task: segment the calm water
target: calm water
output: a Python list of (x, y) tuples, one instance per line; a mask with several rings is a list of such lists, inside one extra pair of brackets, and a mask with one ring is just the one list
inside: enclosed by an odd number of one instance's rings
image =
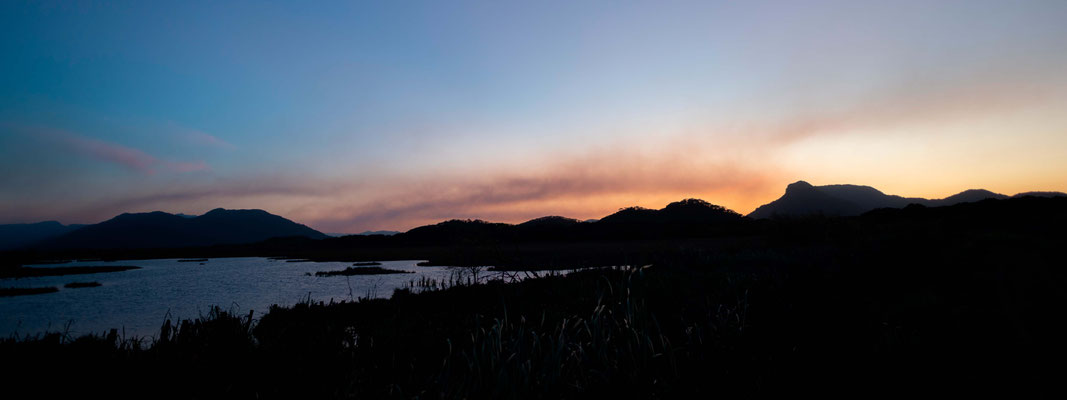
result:
[[(40, 333), (46, 331), (68, 331), (74, 335), (105, 332), (112, 328), (125, 329), (126, 336), (150, 336), (158, 334), (158, 329), (168, 314), (174, 319), (194, 318), (206, 314), (215, 305), (243, 315), (254, 309), (257, 319), (273, 304), (292, 305), (308, 298), (317, 301), (339, 301), (369, 297), (389, 297), (395, 288), (408, 287), (410, 282), (424, 277), (446, 282), (456, 269), (447, 267), (416, 267), (416, 261), (382, 261), (383, 268), (415, 272), (407, 274), (319, 277), (304, 275), (318, 271), (339, 270), (352, 266), (352, 262), (288, 262), (263, 258), (215, 258), (204, 263), (170, 260), (132, 260), (109, 262), (76, 262), (38, 267), (121, 265), (139, 266), (143, 269), (109, 273), (14, 279), (0, 279), (0, 287), (59, 287), (56, 293), (0, 298), (0, 335)], [(66, 283), (99, 281), (103, 286), (72, 289), (62, 287)]]

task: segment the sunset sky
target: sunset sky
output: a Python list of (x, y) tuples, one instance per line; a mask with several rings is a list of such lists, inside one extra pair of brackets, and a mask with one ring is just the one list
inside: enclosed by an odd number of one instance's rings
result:
[(865, 184), (891, 194), (938, 198), (976, 187), (1007, 194), (1033, 190), (1067, 191), (1067, 1), (704, 1), (689, 2), (493, 1), (195, 2), (0, 2), (0, 223), (39, 222), (96, 223), (123, 212), (163, 211), (196, 215), (214, 208), (260, 208), (328, 232), (401, 229), (458, 217), (514, 223), (547, 214), (596, 219), (625, 206), (657, 207), (692, 196), (745, 213), (780, 196), (790, 182)]

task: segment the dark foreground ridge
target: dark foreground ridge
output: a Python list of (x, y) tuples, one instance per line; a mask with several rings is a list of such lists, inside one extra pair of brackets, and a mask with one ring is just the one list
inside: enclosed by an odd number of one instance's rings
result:
[[(593, 398), (774, 397), (806, 395), (829, 397), (971, 396), (1058, 397), (1067, 333), (1062, 316), (1067, 300), (1067, 272), (1062, 266), (1062, 246), (1067, 237), (1067, 198), (1029, 198), (983, 201), (939, 208), (918, 206), (878, 210), (857, 217), (797, 219), (753, 222), (738, 234), (716, 234), (697, 239), (644, 240), (547, 245), (560, 263), (599, 260), (644, 267), (597, 269), (512, 283), (495, 281), (422, 292), (398, 289), (391, 299), (332, 304), (306, 303), (258, 314), (245, 310), (215, 311), (197, 321), (165, 322), (154, 340), (124, 339), (118, 331), (73, 339), (60, 333), (0, 340), (0, 356), (10, 371), (4, 379), (31, 388), (47, 387), (54, 395), (196, 398)], [(497, 257), (474, 247), (452, 247), (470, 259)]]

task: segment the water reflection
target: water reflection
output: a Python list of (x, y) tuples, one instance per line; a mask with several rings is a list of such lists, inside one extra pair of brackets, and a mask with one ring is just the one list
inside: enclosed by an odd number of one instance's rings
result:
[[(0, 287), (58, 287), (58, 292), (45, 294), (0, 298), (0, 335), (39, 333), (45, 331), (67, 331), (73, 335), (104, 332), (112, 328), (124, 330), (127, 337), (155, 335), (165, 318), (193, 318), (206, 314), (213, 305), (244, 315), (253, 309), (258, 316), (273, 304), (286, 306), (310, 299), (316, 301), (350, 301), (363, 297), (376, 298), (389, 297), (397, 288), (438, 288), (459, 280), (465, 283), (473, 278), (471, 269), (434, 266), (417, 266), (418, 261), (382, 261), (380, 268), (412, 272), (400, 274), (316, 277), (314, 272), (346, 269), (354, 264), (350, 262), (290, 262), (265, 258), (219, 258), (194, 262), (180, 262), (176, 259), (156, 260), (126, 260), (112, 263), (95, 261), (42, 265), (36, 267), (116, 265), (134, 265), (143, 269), (109, 273), (10, 279), (0, 279)], [(99, 287), (67, 288), (63, 286), (73, 282), (100, 282)], [(477, 271), (479, 280), (502, 276), (482, 269)], [(513, 279), (523, 279), (527, 274), (511, 274)]]

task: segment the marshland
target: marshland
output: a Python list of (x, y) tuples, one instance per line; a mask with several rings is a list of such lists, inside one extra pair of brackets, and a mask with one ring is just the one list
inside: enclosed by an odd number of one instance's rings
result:
[[(146, 336), (130, 336), (117, 329), (78, 336), (60, 328), (33, 335), (11, 335), (0, 344), (4, 359), (19, 366), (18, 382), (45, 378), (35, 372), (59, 363), (80, 373), (63, 375), (74, 393), (97, 383), (133, 395), (151, 394), (173, 381), (195, 381), (164, 394), (173, 397), (486, 398), (678, 397), (691, 395), (758, 396), (816, 393), (832, 396), (907, 394), (919, 389), (943, 393), (1052, 394), (1058, 368), (1045, 366), (1063, 353), (1061, 309), (1067, 275), (1057, 261), (1067, 219), (1066, 199), (1022, 199), (926, 209), (883, 210), (858, 217), (783, 220), (753, 228), (742, 235), (718, 235), (666, 246), (638, 242), (622, 247), (642, 249), (642, 253), (620, 252), (617, 258), (640, 262), (566, 273), (526, 273), (527, 279), (512, 282), (503, 275), (472, 280), (452, 272), (440, 279), (394, 274), (407, 282), (383, 296), (340, 296), (327, 301), (309, 297), (289, 305), (256, 310), (225, 306), (208, 308), (194, 318), (165, 318)], [(571, 244), (556, 254), (578, 260), (607, 257), (598, 241), (583, 252)], [(285, 268), (319, 263), (277, 263)]]

